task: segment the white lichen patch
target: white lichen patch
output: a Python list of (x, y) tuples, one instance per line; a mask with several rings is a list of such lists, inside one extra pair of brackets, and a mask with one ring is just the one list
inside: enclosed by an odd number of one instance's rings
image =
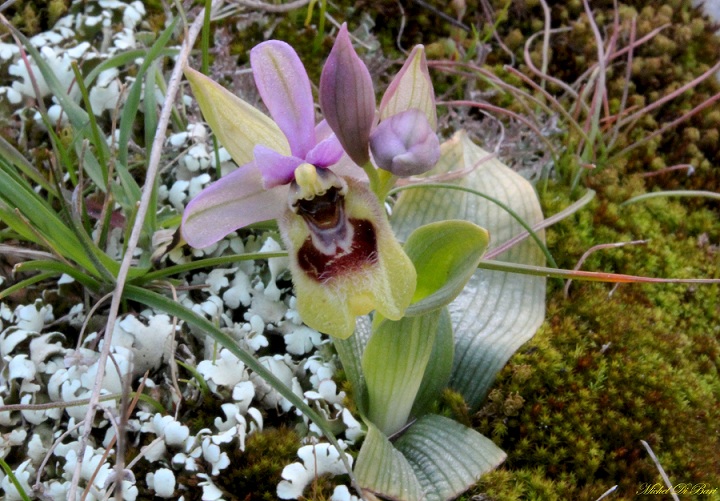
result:
[(320, 444), (303, 446), (298, 451), (298, 457), (303, 461), (290, 464), (284, 468), (281, 475), (283, 479), (278, 485), (277, 494), (280, 499), (298, 499), (302, 496), (305, 489), (313, 480), (322, 475), (328, 475), (333, 476), (348, 473), (340, 455), (344, 455), (351, 466), (353, 459), (349, 454), (339, 452), (333, 445), (325, 443)]
[(111, 342), (113, 346), (129, 349), (132, 353), (133, 374), (137, 376), (143, 374), (148, 370), (158, 368), (162, 361), (168, 361), (172, 355), (175, 327), (170, 317), (164, 314), (158, 315), (148, 314), (147, 325), (134, 316), (129, 315), (116, 323)]
[[(312, 437), (321, 431), (239, 357), (206, 333), (163, 311), (152, 310), (126, 299), (111, 333), (105, 332), (109, 302), (103, 297), (107, 290), (86, 290), (76, 275), (64, 274), (44, 289), (31, 289), (27, 300), (0, 300), (0, 406), (23, 405), (23, 409), (0, 410), (0, 457), (7, 458), (23, 492), (33, 499), (67, 500), (74, 473), (79, 472), (79, 489), (89, 500), (112, 499), (115, 483), (121, 482), (124, 499), (224, 499), (226, 474), (233, 469), (232, 458), (245, 453), (254, 434), (279, 421)], [(99, 139), (111, 149), (111, 162), (117, 161), (117, 144), (122, 138), (117, 121), (132, 87), (138, 83), (142, 103), (148, 83), (166, 81), (173, 58), (154, 66), (152, 78), (134, 79), (153, 41), (144, 2), (112, 0), (73, 0), (65, 16), (51, 29), (30, 39), (40, 57), (23, 59), (17, 45), (0, 41), (0, 62), (8, 71), (0, 91), (0, 101), (24, 127), (47, 127), (33, 102), (41, 98), (57, 131), (69, 130), (68, 101), (85, 108), (72, 68), (75, 63), (88, 80), (89, 116), (101, 124), (112, 124)], [(303, 324), (297, 312), (286, 257), (254, 258), (179, 273), (142, 287), (171, 298), (216, 325), (237, 345), (330, 422), (337, 434), (352, 444), (363, 436), (362, 426), (342, 404), (345, 395), (332, 380), (338, 363), (327, 338)], [(277, 230), (240, 231), (204, 249), (191, 249), (177, 240), (177, 225), (187, 203), (218, 176), (237, 169), (224, 147), (215, 151), (210, 131), (192, 111), (196, 106), (189, 94), (178, 98), (179, 121), (165, 139), (163, 168), (158, 179), (155, 234), (144, 236), (133, 257), (136, 269), (169, 266), (204, 259), (283, 251)], [(299, 448), (301, 462), (288, 466), (283, 482), (287, 493), (301, 492), (313, 476), (345, 473), (340, 457), (323, 443)], [(114, 177), (109, 184), (113, 197), (110, 231), (104, 234), (91, 213), (80, 223), (92, 226), (91, 239), (104, 240), (107, 257), (118, 262), (126, 251), (129, 221), (113, 218), (121, 213), (129, 220), (133, 205)], [(81, 463), (78, 459), (88, 401), (97, 383), (102, 397)], [(150, 145), (130, 139), (131, 175), (140, 180)], [(0, 473), (3, 500), (23, 499), (19, 490)], [(124, 440), (124, 469), (118, 479), (116, 473), (118, 439)], [(158, 83), (149, 91), (160, 106), (165, 101), (164, 86)], [(82, 148), (96, 149), (77, 140), (67, 151), (79, 159)], [(93, 191), (86, 169), (79, 192)], [(40, 69), (41, 58), (55, 78), (45, 80)], [(181, 40), (179, 30), (165, 49), (176, 50)], [(339, 486), (333, 499), (355, 499)], [(15, 276), (0, 276), (0, 287), (14, 284)], [(124, 63), (106, 64), (113, 57), (129, 54)], [(101, 367), (100, 353), (109, 347), (110, 359)], [(145, 110), (141, 103), (136, 121), (143, 122)], [(70, 173), (62, 179), (71, 187)]]

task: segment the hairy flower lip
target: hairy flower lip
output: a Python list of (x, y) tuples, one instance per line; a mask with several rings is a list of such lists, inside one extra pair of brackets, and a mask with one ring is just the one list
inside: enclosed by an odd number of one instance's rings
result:
[[(319, 331), (343, 339), (353, 335), (356, 317), (376, 310), (386, 318), (399, 319), (410, 304), (416, 285), (416, 273), (413, 265), (398, 243), (376, 197), (365, 184), (351, 178), (343, 178), (348, 188), (343, 200), (343, 223), (327, 232), (318, 231), (303, 220), (303, 215), (288, 209), (278, 221), (285, 244), (290, 252), (290, 266), (297, 294), (297, 309), (306, 324)], [(337, 228), (349, 230), (334, 233)]]

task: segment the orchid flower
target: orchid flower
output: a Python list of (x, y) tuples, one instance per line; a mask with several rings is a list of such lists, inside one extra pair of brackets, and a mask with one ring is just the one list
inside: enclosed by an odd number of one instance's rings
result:
[(320, 105), (325, 119), (352, 160), (360, 166), (368, 166), (370, 151), (377, 166), (397, 176), (406, 176), (420, 174), (432, 168), (438, 161), (440, 154), (439, 140), (436, 134), (437, 120), (433, 87), (429, 75), (423, 46), (419, 45), (414, 48), (401, 69), (389, 86), (381, 101), (379, 109), (379, 124), (376, 125), (375, 108), (375, 94), (370, 73), (355, 51), (351, 43), (346, 24), (343, 23), (321, 75), (320, 88)]
[(333, 171), (344, 152), (340, 143), (324, 121), (316, 125), (310, 81), (297, 53), (286, 43), (274, 40), (261, 43), (251, 50), (250, 57), (255, 83), (272, 119), (200, 73), (187, 68), (185, 72), (204, 116), (214, 133), (240, 167), (207, 187), (189, 203), (183, 216), (182, 235), (192, 247), (208, 247), (236, 229), (268, 219), (277, 219), (290, 259), (290, 267), (296, 291), (298, 311), (305, 323), (319, 331), (344, 339), (354, 333), (355, 317), (375, 310), (388, 319), (400, 319), (412, 299), (416, 285), (415, 268), (395, 238), (377, 198), (363, 182)]

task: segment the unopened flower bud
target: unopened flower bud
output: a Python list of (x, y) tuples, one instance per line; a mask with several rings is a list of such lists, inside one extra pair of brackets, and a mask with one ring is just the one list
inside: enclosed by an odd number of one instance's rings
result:
[(374, 160), (377, 166), (398, 176), (409, 176), (424, 173), (433, 167), (437, 162), (440, 156), (440, 147), (438, 138), (428, 122), (424, 113), (417, 109), (410, 109), (382, 121), (373, 132), (370, 139), (370, 145)]

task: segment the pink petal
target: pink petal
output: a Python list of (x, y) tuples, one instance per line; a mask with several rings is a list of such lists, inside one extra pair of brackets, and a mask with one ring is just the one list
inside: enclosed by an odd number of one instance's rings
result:
[(272, 117), (286, 136), (290, 144), (292, 155), (303, 159), (309, 150), (315, 145), (314, 118), (314, 107), (311, 86), (305, 69), (297, 54), (291, 46), (284, 42), (273, 40), (256, 45), (249, 53), (255, 81), (260, 94)]
[(334, 133), (328, 124), (327, 120), (323, 119), (315, 126), (315, 130), (316, 140), (319, 142), (327, 138)]
[(331, 167), (331, 171), (338, 176), (345, 178), (350, 178), (361, 182), (365, 184), (369, 184), (368, 176), (365, 170), (354, 163), (346, 153), (338, 162)]
[(263, 182), (263, 186), (267, 189), (281, 185), (290, 183), (294, 178), (295, 169), (301, 164), (305, 162), (303, 159), (293, 156), (285, 156), (261, 145), (257, 145), (254, 150), (255, 164), (261, 172)]
[(343, 156), (344, 151), (337, 137), (333, 134), (318, 143), (308, 154), (305, 159), (307, 163), (323, 168), (329, 167), (339, 161), (339, 159)]
[(369, 137), (375, 116), (375, 97), (371, 77), (367, 68), (357, 55), (350, 41), (346, 24), (343, 24), (321, 74), (320, 87), (320, 105), (325, 118), (349, 156), (359, 165), (365, 165), (369, 159), (368, 146)]
[(240, 228), (257, 222), (280, 218), (287, 204), (287, 186), (281, 186), (268, 190), (263, 189), (261, 173), (251, 162), (241, 167), (207, 187), (188, 204), (183, 215), (182, 236), (191, 247), (202, 248), (217, 242), (230, 233)]
[[(341, 177), (349, 177), (367, 183), (369, 182), (366, 172), (352, 161), (348, 155), (343, 150), (341, 157), (331, 165), (332, 172)], [(332, 136), (339, 142), (327, 123), (324, 119), (316, 125), (316, 136), (319, 142), (318, 147), (326, 139)]]

